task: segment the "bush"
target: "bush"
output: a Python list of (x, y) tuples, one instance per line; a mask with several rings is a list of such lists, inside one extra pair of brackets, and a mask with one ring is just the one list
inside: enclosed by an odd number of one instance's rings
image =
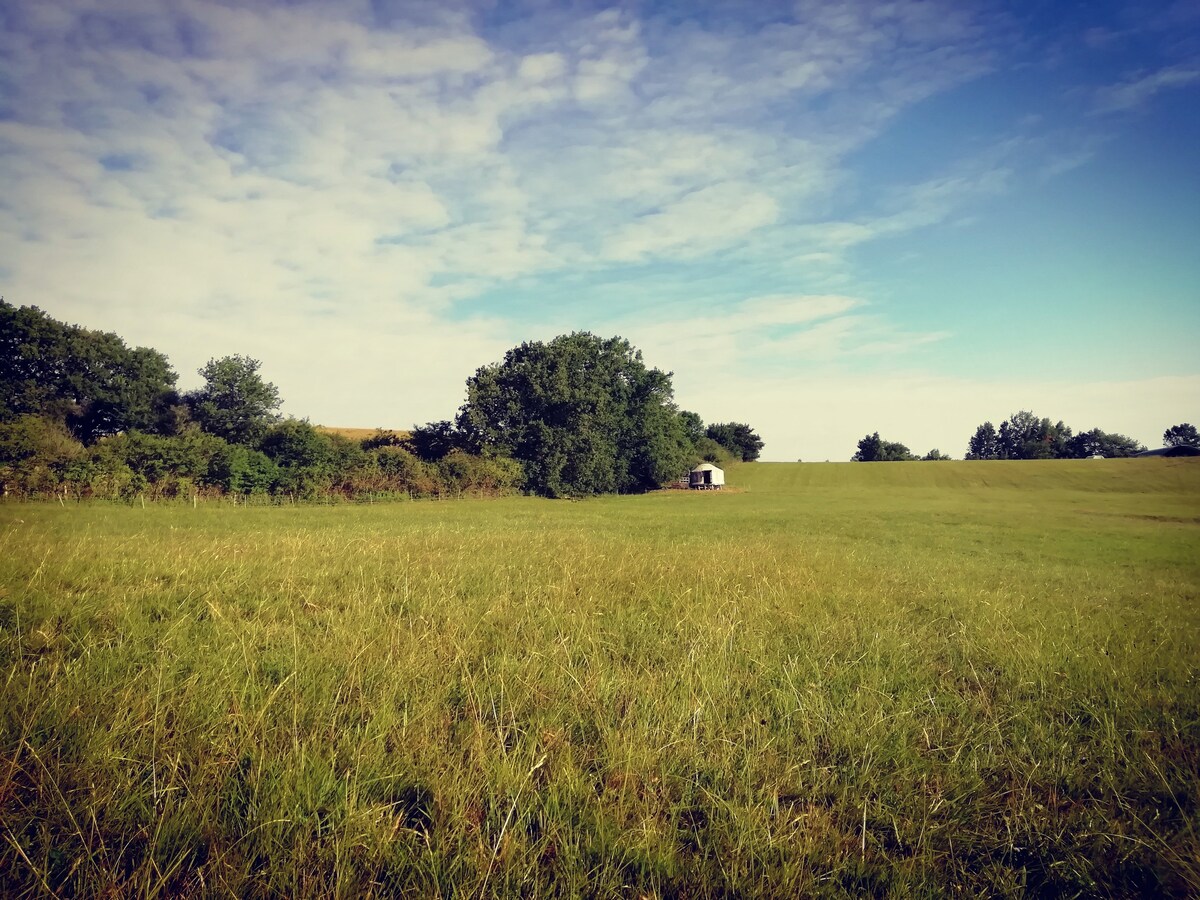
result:
[(267, 493), (273, 490), (279, 478), (279, 468), (273, 461), (260, 451), (238, 445), (226, 444), (212, 459), (205, 483), (219, 488), (226, 493), (245, 495)]
[(67, 471), (85, 452), (83, 445), (73, 437), (62, 423), (33, 415), (19, 416), (12, 422), (0, 424), (0, 489), (3, 493), (16, 492), (28, 495), (55, 492), (62, 485)]

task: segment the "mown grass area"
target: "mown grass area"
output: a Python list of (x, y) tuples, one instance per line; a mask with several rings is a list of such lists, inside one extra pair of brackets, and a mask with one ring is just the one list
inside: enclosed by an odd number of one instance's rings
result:
[(740, 493), (664, 493), (572, 503), (529, 499), (278, 508), (9, 504), (0, 507), (0, 894), (20, 895), (456, 896), (1193, 896), (1200, 892), (1200, 611), (1200, 461), (1186, 459), (1033, 463), (749, 464), (728, 473)]

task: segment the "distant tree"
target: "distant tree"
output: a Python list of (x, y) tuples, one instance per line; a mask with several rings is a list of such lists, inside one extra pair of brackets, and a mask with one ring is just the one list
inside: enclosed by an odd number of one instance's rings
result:
[(486, 454), (508, 455), (522, 463), (526, 489), (549, 497), (644, 490), (674, 479), (685, 469), (691, 448), (672, 398), (670, 374), (646, 366), (640, 353), (621, 337), (603, 339), (584, 331), (554, 338), (551, 342), (527, 342), (508, 351), (502, 363), (481, 367), (467, 382), (467, 399), (455, 421), (465, 446)]
[(267, 493), (275, 487), (280, 475), (279, 467), (270, 458), (260, 451), (240, 445), (225, 443), (223, 448), (215, 454), (210, 464), (207, 482), (227, 492), (237, 494), (254, 494)]
[(1020, 411), (1001, 423), (998, 435), (1000, 458), (1011, 459), (1044, 459), (1061, 458), (1068, 455), (1067, 444), (1072, 435), (1072, 430), (1061, 421), (1054, 424), (1047, 418), (1040, 418), (1028, 411)]
[(275, 485), (278, 489), (295, 496), (309, 498), (329, 489), (334, 481), (343, 474), (344, 465), (339, 462), (339, 451), (349, 443), (358, 454), (363, 454), (361, 447), (343, 438), (339, 441), (335, 436), (323, 433), (306, 420), (289, 418), (270, 427), (260, 441), (260, 449), (278, 469)]
[(735, 422), (708, 425), (706, 436), (724, 447), (736, 459), (747, 462), (757, 460), (764, 445), (762, 440), (749, 425)]
[(942, 454), (938, 449), (934, 448), (927, 453), (922, 459), (925, 461), (943, 461), (953, 459), (950, 456)]
[(697, 414), (693, 412), (682, 409), (679, 413), (679, 419), (684, 434), (689, 441), (694, 445), (698, 445), (702, 439), (706, 437), (706, 430), (702, 418)]
[(864, 436), (858, 443), (858, 448), (851, 461), (867, 462), (878, 461), (909, 461), (917, 459), (904, 444), (882, 440), (877, 432)]
[(334, 459), (334, 446), (331, 436), (323, 433), (306, 420), (287, 419), (270, 427), (261, 440), (259, 449), (279, 467), (295, 469), (304, 468), (315, 469), (326, 469)]
[(452, 421), (440, 421), (427, 423), (421, 426), (415, 426), (402, 444), (424, 462), (435, 463), (441, 460), (453, 451), (462, 448), (463, 439)]
[(1163, 435), (1164, 446), (1170, 447), (1185, 446), (1200, 447), (1200, 434), (1194, 426), (1188, 423), (1183, 423), (1167, 429)]
[(1145, 447), (1135, 440), (1124, 435), (1107, 433), (1098, 428), (1075, 435), (1067, 443), (1067, 450), (1064, 455), (1068, 458), (1088, 458), (1099, 455), (1108, 458), (1117, 458), (1133, 456), (1145, 450)]
[(232, 443), (254, 445), (265, 435), (269, 427), (280, 420), (277, 410), (281, 403), (278, 389), (259, 375), (260, 362), (247, 356), (233, 355), (211, 360), (197, 372), (206, 380), (205, 386), (184, 396), (192, 416), (203, 429)]
[(1001, 458), (999, 439), (995, 428), (991, 422), (987, 421), (978, 427), (975, 433), (970, 440), (965, 459), (970, 460), (985, 460)]
[(703, 435), (695, 444), (691, 462), (692, 466), (702, 462), (710, 462), (723, 468), (741, 457), (736, 457), (725, 447), (708, 437)]
[(65, 423), (76, 438), (86, 443), (126, 430), (170, 431), (170, 407), (176, 400), (174, 388), (176, 377), (163, 354), (148, 348), (129, 348), (116, 334), (94, 331), (56, 321), (36, 307), (16, 307), (0, 299), (0, 422), (24, 415), (37, 415)]

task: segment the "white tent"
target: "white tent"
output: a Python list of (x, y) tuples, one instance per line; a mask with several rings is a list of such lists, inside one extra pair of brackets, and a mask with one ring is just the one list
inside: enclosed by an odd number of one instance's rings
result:
[(724, 484), (724, 473), (722, 469), (710, 463), (702, 463), (689, 472), (689, 488), (694, 489), (708, 490), (721, 488)]

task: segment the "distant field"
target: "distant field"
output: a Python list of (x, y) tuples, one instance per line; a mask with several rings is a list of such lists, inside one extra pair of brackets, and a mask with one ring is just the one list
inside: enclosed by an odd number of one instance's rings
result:
[[(354, 441), (361, 441), (374, 436), (381, 429), (375, 428), (347, 428), (328, 426), (316, 426), (318, 430), (324, 433), (338, 435)], [(405, 437), (410, 433), (405, 430), (383, 429), (387, 433), (401, 437)]]
[(1200, 890), (1200, 459), (1152, 459), (1035, 463), (748, 464), (727, 473), (740, 492), (674, 492), (573, 502), (526, 499), (310, 507), (0, 504), (0, 895), (331, 896), (1196, 896)]

